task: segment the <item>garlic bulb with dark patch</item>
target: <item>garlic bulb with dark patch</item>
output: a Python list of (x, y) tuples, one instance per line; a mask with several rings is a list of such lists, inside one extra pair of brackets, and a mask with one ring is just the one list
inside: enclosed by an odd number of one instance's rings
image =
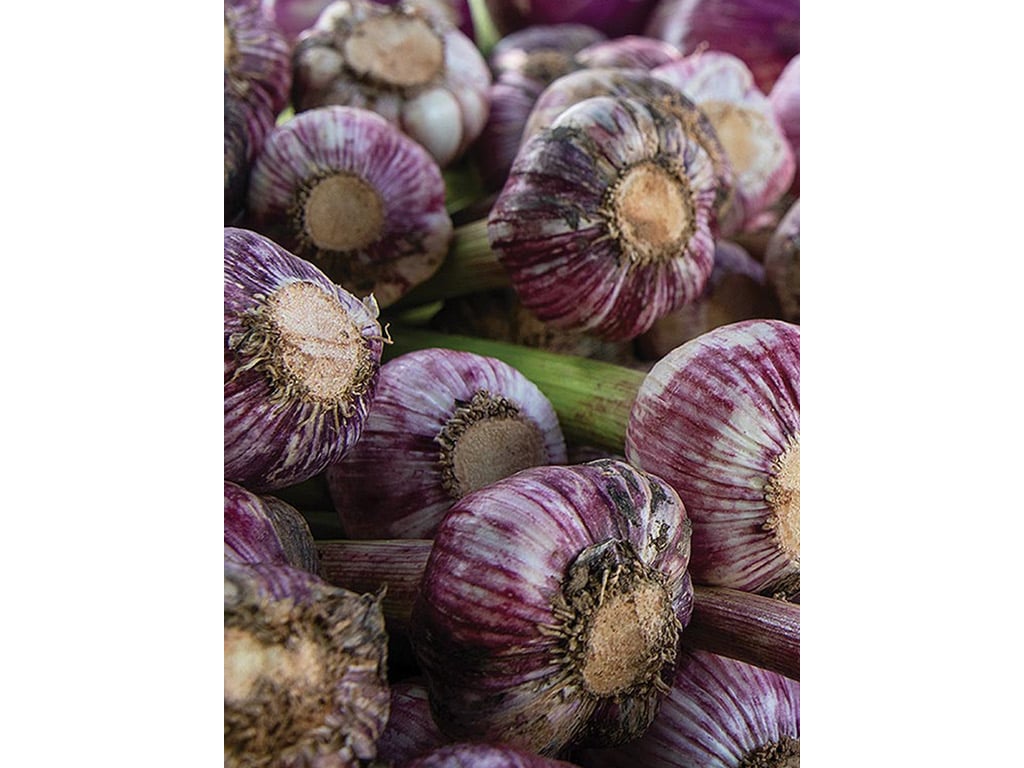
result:
[(345, 105), (374, 110), (425, 147), (440, 166), (445, 167), (462, 155), (483, 128), (488, 112), (487, 91), (492, 79), (486, 62), (472, 41), (458, 29), (411, 5), (386, 6), (364, 0), (336, 0), (323, 11), (313, 26), (300, 35), (293, 53), (294, 83), (291, 97), (297, 113), (327, 105)]
[(555, 412), (540, 390), (512, 366), (490, 357), (452, 350), (427, 349), (400, 356), (383, 364), (374, 402), (359, 442), (345, 458), (327, 468), (327, 478), (331, 496), (346, 534), (354, 538), (431, 538), (449, 506), (470, 492), (528, 467), (566, 462), (565, 442)]
[(435, 722), (449, 738), (503, 742), (551, 756), (573, 743), (616, 744), (636, 738), (651, 723), (674, 663), (680, 633), (692, 610), (693, 593), (688, 573), (689, 525), (684, 508), (669, 485), (620, 461), (599, 460), (582, 465), (529, 468), (465, 496), (448, 511), (436, 534), (411, 619), (412, 644), (425, 675)]
[(352, 107), (331, 106), (303, 112), (273, 130), (252, 168), (248, 204), (252, 226), (298, 256), (311, 261), (345, 289), (360, 296), (373, 293), (380, 307), (387, 307), (415, 285), (432, 275), (444, 260), (452, 235), (452, 224), (445, 208), (445, 188), (440, 169), (425, 149), (374, 112)]
[(311, 263), (297, 257), (265, 237), (246, 229), (224, 228), (224, 478), (259, 493), (300, 483), (323, 471), (333, 461), (341, 458), (357, 441), (376, 386), (383, 343), (376, 305), (371, 297), (362, 301), (333, 283)]
[(780, 320), (757, 319), (721, 326), (681, 345), (656, 363), (644, 380), (634, 402), (626, 432), (626, 456), (630, 462), (664, 479), (678, 492), (693, 523), (691, 571), (696, 582), (759, 593), (798, 580), (800, 556), (800, 327)]
[(319, 567), (314, 539), (308, 523), (299, 511), (280, 499), (255, 494), (234, 483), (224, 481), (224, 512), (225, 558), (247, 563), (270, 563), (287, 564), (317, 574)]
[(683, 650), (673, 684), (651, 726), (637, 741), (616, 748), (586, 751), (575, 758), (586, 768), (787, 768), (799, 768), (800, 710), (799, 683), (772, 672), (704, 651)]
[(505, 185), (488, 218), (489, 241), (525, 306), (554, 328), (591, 331), (607, 339), (631, 339), (648, 329), (655, 319), (699, 296), (712, 269), (714, 210), (718, 188), (713, 164), (688, 123), (675, 112), (652, 102), (625, 98), (597, 97), (577, 103), (523, 145)]
[(330, 585), (305, 571), (282, 565), (240, 563), (226, 560), (224, 570), (224, 716), (226, 768), (334, 766), (338, 768), (355, 768), (376, 757), (376, 743), (387, 722), (390, 701), (386, 676), (387, 644), (378, 597), (356, 594)]

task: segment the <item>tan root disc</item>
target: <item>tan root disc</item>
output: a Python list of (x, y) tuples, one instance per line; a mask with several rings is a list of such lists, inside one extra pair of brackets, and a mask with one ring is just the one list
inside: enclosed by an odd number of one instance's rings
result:
[(741, 175), (756, 168), (756, 164), (761, 153), (760, 145), (770, 130), (763, 115), (753, 110), (748, 110), (727, 102), (707, 101), (700, 104), (701, 109), (709, 119), (736, 174)]
[(453, 472), (461, 495), (474, 491), (526, 468), (546, 464), (546, 456), (542, 436), (539, 429), (531, 422), (518, 418), (488, 418), (474, 423), (468, 427), (457, 442), (452, 457)]
[(660, 261), (679, 255), (695, 227), (692, 202), (688, 190), (681, 179), (654, 162), (644, 162), (631, 167), (616, 182), (611, 197), (613, 222), (623, 249), (633, 260), (640, 262)]
[(772, 466), (772, 474), (766, 486), (765, 495), (770, 511), (766, 526), (769, 530), (773, 530), (779, 547), (794, 563), (799, 564), (800, 550), (800, 449), (799, 438), (795, 438), (783, 453), (777, 457)]
[(367, 247), (379, 238), (384, 228), (385, 212), (383, 200), (375, 188), (359, 176), (346, 173), (338, 173), (318, 181), (309, 192), (304, 209), (304, 226), (309, 237), (318, 248), (334, 251), (353, 251)]
[(409, 87), (423, 85), (434, 79), (442, 69), (444, 61), (444, 42), (424, 19), (414, 16), (388, 15), (372, 17), (361, 24), (344, 43), (344, 55), (350, 67), (358, 73), (398, 87)]
[(670, 629), (672, 618), (665, 610), (667, 596), (664, 588), (656, 584), (640, 582), (632, 591), (614, 595), (599, 606), (590, 620), (590, 632), (581, 671), (584, 682), (591, 692), (598, 696), (610, 696), (630, 688), (650, 676), (652, 665), (652, 651), (660, 648), (661, 640)]
[(308, 399), (331, 405), (347, 402), (354, 392), (359, 391), (368, 373), (368, 345), (343, 305), (321, 287), (309, 282), (297, 281), (279, 288), (268, 298), (265, 311), (267, 318), (276, 332), (277, 342), (274, 354), (289, 384), (294, 386)]

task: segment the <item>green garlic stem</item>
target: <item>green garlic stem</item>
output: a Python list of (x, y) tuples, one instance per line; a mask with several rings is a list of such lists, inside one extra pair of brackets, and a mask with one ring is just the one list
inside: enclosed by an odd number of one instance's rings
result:
[(437, 347), (467, 351), (499, 359), (515, 368), (538, 387), (552, 403), (567, 441), (609, 450), (621, 455), (624, 451), (625, 433), (632, 405), (645, 376), (644, 372), (606, 362), (562, 354), (500, 341), (436, 332), (417, 328), (392, 326), (389, 330), (393, 341), (385, 350), (384, 360), (415, 350)]
[[(716, 653), (799, 680), (799, 627), (800, 605), (726, 588), (694, 585), (694, 609), (689, 624), (681, 633), (682, 642), (690, 648)], [(316, 542), (323, 577), (330, 583), (359, 593), (374, 593), (385, 587), (382, 609), (389, 624), (403, 630), (408, 628), (413, 605), (432, 545), (430, 539), (394, 539), (390, 540), (326, 540)]]

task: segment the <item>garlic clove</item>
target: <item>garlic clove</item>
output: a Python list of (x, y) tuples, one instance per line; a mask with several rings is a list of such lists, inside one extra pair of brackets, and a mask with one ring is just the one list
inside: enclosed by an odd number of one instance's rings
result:
[(766, 246), (764, 266), (767, 278), (781, 305), (782, 318), (790, 322), (799, 323), (800, 317), (800, 214), (799, 199), (796, 199), (776, 226)]
[(430, 713), (427, 689), (420, 679), (393, 683), (390, 687), (390, 713), (388, 721), (378, 743), (378, 759), (394, 766), (401, 766), (448, 743), (448, 739), (439, 730)]
[[(529, 468), (461, 498), (445, 516), (434, 540), (411, 621), (413, 647), (426, 676), (434, 719), (449, 738), (499, 741), (548, 755), (580, 740), (633, 739), (648, 725), (665, 671), (672, 666), (680, 628), (687, 623), (692, 609), (692, 589), (687, 572), (689, 523), (675, 493), (661, 481), (622, 462), (601, 460), (582, 465)], [(614, 697), (619, 717), (612, 721), (604, 701)], [(589, 720), (597, 711), (603, 726), (600, 732), (591, 731)]]
[(734, 171), (736, 195), (735, 205), (741, 210), (742, 229), (755, 226), (761, 214), (778, 201), (790, 186), (795, 173), (795, 158), (768, 98), (756, 85), (750, 71), (740, 59), (729, 54), (706, 50), (654, 68), (652, 74), (675, 87), (698, 106), (711, 122)]
[[(375, 111), (433, 153), (434, 160), (443, 168), (458, 159), (479, 134), (486, 119), (487, 92), (492, 78), (486, 62), (472, 41), (455, 27), (417, 6), (406, 4), (387, 6), (365, 0), (337, 0), (325, 8), (314, 25), (300, 35), (293, 53), (294, 84), (291, 96), (297, 113), (328, 105), (347, 105)], [(433, 111), (438, 104), (445, 108)]]
[(666, 480), (678, 492), (694, 525), (691, 571), (696, 582), (759, 593), (799, 573), (799, 422), (799, 327), (779, 320), (750, 320), (719, 327), (679, 346), (654, 365), (642, 384), (632, 408), (626, 433), (626, 457), (630, 462)]
[(648, 329), (655, 319), (699, 296), (713, 265), (714, 206), (718, 187), (711, 160), (686, 122), (670, 109), (628, 98), (594, 97), (571, 106), (547, 129), (530, 138), (521, 149), (508, 180), (487, 218), (490, 244), (526, 307), (554, 328), (590, 331), (610, 340), (631, 339)]
[(565, 442), (554, 409), (537, 387), (513, 367), (493, 358), (455, 350), (427, 349), (396, 357), (382, 366), (375, 399), (358, 445), (342, 460), (330, 466), (326, 474), (331, 496), (346, 534), (354, 538), (431, 537), (448, 509), (459, 499), (478, 488), (531, 466), (566, 462)]
[(356, 594), (331, 586), (307, 572), (287, 566), (225, 561), (224, 604), (224, 675), (225, 767), (244, 768), (254, 765), (331, 765), (352, 768), (376, 757), (376, 744), (387, 722), (390, 701), (386, 676), (386, 637), (378, 597)]
[(743, 766), (764, 766), (768, 768), (782, 768), (799, 765), (800, 708), (799, 683), (772, 672), (704, 651), (683, 650), (671, 688), (651, 726), (636, 742), (609, 749), (585, 751), (575, 757), (586, 768), (633, 768), (638, 765), (654, 768), (739, 768)]
[(452, 239), (453, 226), (445, 208), (445, 188), (440, 169), (425, 149), (375, 113), (353, 107), (334, 106), (304, 112), (273, 129), (252, 169), (248, 199), (252, 226), (298, 256), (314, 263), (345, 289), (361, 296), (372, 292), (380, 306), (386, 307), (438, 270)]
[(313, 265), (289, 253), (269, 239), (248, 230), (226, 227), (224, 263), (225, 479), (259, 493), (300, 483), (323, 471), (333, 460), (341, 458), (357, 441), (376, 386), (383, 343), (374, 300), (362, 301), (333, 283)]

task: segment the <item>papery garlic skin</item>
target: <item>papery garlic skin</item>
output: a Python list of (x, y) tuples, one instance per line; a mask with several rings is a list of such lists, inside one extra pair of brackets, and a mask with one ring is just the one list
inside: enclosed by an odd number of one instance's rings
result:
[(448, 743), (448, 739), (439, 730), (430, 713), (428, 694), (423, 682), (417, 679), (393, 683), (390, 687), (391, 704), (388, 722), (378, 742), (378, 759), (394, 766), (402, 766)]
[(255, 232), (226, 226), (224, 264), (224, 414), (224, 478), (259, 493), (297, 484), (323, 471), (333, 461), (341, 458), (357, 441), (376, 386), (383, 343), (376, 305), (371, 297), (364, 302), (330, 281), (320, 270)]
[(492, 77), (482, 54), (465, 34), (428, 13), (407, 4), (389, 7), (363, 0), (338, 0), (325, 8), (314, 26), (301, 34), (293, 54), (294, 81), (292, 100), (297, 113), (326, 105), (344, 105), (373, 110), (425, 147), (442, 168), (459, 158), (482, 131), (489, 110), (488, 91)]
[(274, 124), (274, 114), (267, 95), (260, 91), (251, 91), (246, 97), (225, 76), (224, 87), (224, 215), (225, 226), (240, 222), (245, 206), (251, 168)]
[(252, 226), (298, 256), (311, 261), (345, 289), (360, 296), (372, 293), (381, 307), (386, 307), (435, 273), (445, 258), (454, 230), (445, 206), (445, 185), (439, 166), (422, 147), (374, 112), (351, 107), (330, 106), (301, 113), (272, 131), (252, 168), (247, 205)]
[(574, 764), (541, 756), (505, 745), (476, 743), (459, 743), (441, 747), (402, 766), (402, 768), (574, 768)]
[(799, 324), (800, 320), (800, 202), (797, 198), (786, 212), (773, 232), (765, 249), (764, 264), (767, 279), (779, 300), (783, 319)]
[(289, 42), (269, 17), (264, 14), (259, 0), (225, 0), (224, 7), (225, 42), (224, 63), (225, 78), (237, 92), (247, 99), (251, 91), (260, 91), (268, 102), (275, 116), (288, 104), (292, 78), (291, 49)]
[(767, 96), (757, 88), (749, 68), (737, 57), (724, 53), (706, 50), (654, 68), (650, 73), (673, 86), (693, 102), (707, 115), (729, 159), (734, 173), (736, 194), (735, 204), (741, 211), (742, 229), (756, 228), (762, 214), (783, 196), (795, 176), (795, 157)]
[(318, 575), (319, 567), (314, 539), (308, 523), (299, 511), (282, 500), (253, 493), (234, 483), (224, 481), (225, 506), (224, 510), (225, 558), (251, 564), (264, 562), (290, 565)]
[(688, 55), (702, 48), (731, 54), (741, 59), (750, 69), (759, 89), (767, 93), (791, 58), (800, 51), (800, 0), (661, 0), (651, 12), (644, 34), (671, 42), (679, 47)]
[(248, 768), (255, 766), (355, 768), (376, 757), (376, 743), (387, 721), (390, 702), (386, 675), (387, 640), (378, 596), (355, 594), (330, 585), (305, 571), (281, 565), (240, 563), (226, 560), (224, 594), (225, 768)]
[[(566, 462), (565, 443), (555, 411), (543, 393), (515, 368), (497, 359), (467, 352), (432, 348), (399, 356), (383, 364), (374, 402), (358, 445), (344, 459), (328, 467), (326, 476), (331, 496), (346, 534), (353, 538), (430, 538), (452, 504), (477, 488), (531, 466)], [(388, 476), (367, 482), (385, 469)]]
[(628, 68), (649, 69), (682, 57), (682, 53), (678, 47), (665, 41), (639, 35), (627, 35), (595, 43), (580, 51), (575, 57), (580, 66), (587, 68)]
[(678, 492), (693, 523), (691, 571), (695, 582), (759, 593), (799, 573), (799, 443), (800, 425), (799, 326), (779, 320), (757, 319), (721, 326), (679, 346), (655, 364), (640, 387), (627, 426), (625, 449), (628, 461), (664, 479)]
[(637, 337), (660, 316), (695, 298), (703, 288), (713, 265), (714, 206), (718, 189), (712, 163), (690, 126), (675, 113), (652, 103), (623, 98), (597, 97), (577, 103), (523, 145), (506, 184), (488, 216), (488, 240), (525, 306), (554, 328), (590, 331), (613, 341)]
[(576, 757), (584, 768), (740, 768), (791, 768), (799, 765), (800, 710), (799, 683), (773, 672), (721, 656), (702, 651), (683, 650), (673, 684), (651, 726), (639, 740), (617, 748), (586, 751)]
[(412, 616), (412, 641), (427, 682), (434, 719), (448, 737), (503, 742), (551, 756), (571, 743), (620, 743), (636, 737), (653, 718), (663, 687), (662, 676), (672, 668), (680, 628), (687, 624), (692, 607), (692, 588), (687, 571), (689, 527), (684, 509), (669, 485), (622, 462), (600, 460), (581, 465), (530, 468), (466, 496), (453, 506), (437, 531)]
[(800, 57), (798, 53), (788, 63), (768, 93), (768, 97), (781, 127), (793, 150), (796, 164), (795, 178), (790, 193), (799, 196), (800, 114)]

